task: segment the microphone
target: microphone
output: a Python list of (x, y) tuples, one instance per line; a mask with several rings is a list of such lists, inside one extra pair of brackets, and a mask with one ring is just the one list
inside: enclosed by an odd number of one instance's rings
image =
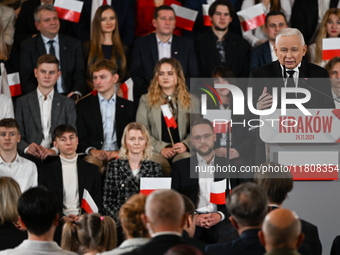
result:
[(303, 84), (309, 88), (313, 89), (313, 90), (322, 95), (327, 97), (328, 98), (336, 101), (340, 103), (340, 100), (336, 99), (335, 99), (332, 97), (313, 87), (306, 83), (308, 82), (304, 81), (309, 79), (305, 77), (301, 69), (301, 67), (299, 67), (299, 71), (301, 75), (303, 83)]
[(283, 80), (284, 88), (286, 86), (287, 80), (288, 79), (286, 70), (286, 66), (284, 64), (283, 67), (283, 71), (284, 75), (283, 73), (284, 82)]

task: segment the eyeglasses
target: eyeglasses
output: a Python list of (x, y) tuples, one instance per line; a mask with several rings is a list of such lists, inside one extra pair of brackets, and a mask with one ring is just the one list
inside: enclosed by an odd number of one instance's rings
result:
[(202, 138), (205, 140), (209, 139), (213, 134), (209, 134), (209, 133), (203, 135), (199, 136), (201, 135), (193, 136), (193, 138), (196, 142), (201, 141)]

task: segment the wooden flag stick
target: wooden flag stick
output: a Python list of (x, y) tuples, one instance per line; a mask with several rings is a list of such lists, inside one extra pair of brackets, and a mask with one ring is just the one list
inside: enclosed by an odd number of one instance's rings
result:
[(168, 126), (167, 128), (168, 131), (172, 144), (173, 147), (174, 143), (170, 130)]

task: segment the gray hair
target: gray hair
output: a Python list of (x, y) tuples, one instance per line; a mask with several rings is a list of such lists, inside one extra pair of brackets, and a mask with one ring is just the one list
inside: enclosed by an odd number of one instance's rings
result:
[(298, 36), (298, 37), (300, 41), (302, 46), (306, 45), (305, 44), (305, 41), (303, 36), (301, 32), (298, 29), (294, 28), (284, 28), (277, 34), (275, 42), (275, 46), (277, 46), (279, 39), (283, 36)]
[(40, 14), (41, 10), (45, 10), (53, 12), (57, 12), (53, 5), (51, 4), (43, 4), (41, 5), (40, 5), (35, 9), (34, 14), (34, 18), (35, 22), (39, 23), (40, 21)]

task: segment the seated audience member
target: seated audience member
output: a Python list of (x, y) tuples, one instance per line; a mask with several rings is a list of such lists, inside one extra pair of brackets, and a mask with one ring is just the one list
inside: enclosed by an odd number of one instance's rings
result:
[[(2, 77), (1, 78), (4, 82), (3, 71), (3, 64), (7, 73), (8, 74), (20, 71), (19, 70), (19, 58), (18, 51), (17, 47), (11, 47), (6, 43), (6, 39), (3, 25), (0, 21), (0, 59), (1, 67), (0, 65), (1, 73)], [(3, 93), (3, 88), (1, 89), (0, 87), (0, 93)], [(3, 81), (2, 84), (4, 84)]]
[(20, 48), (20, 74), (21, 86), (23, 94), (29, 93), (35, 90), (37, 86), (37, 80), (35, 79), (33, 70), (37, 63), (38, 58), (42, 55), (47, 53), (54, 55), (59, 61), (59, 69), (62, 71), (56, 83), (56, 91), (61, 94), (66, 95), (75, 99), (81, 97), (84, 92), (86, 87), (85, 80), (85, 75), (83, 57), (80, 41), (60, 33), (59, 34), (60, 25), (56, 9), (50, 4), (38, 6), (34, 12), (35, 24), (40, 33), (36, 36), (23, 41)]
[(115, 222), (111, 217), (107, 216), (102, 216), (96, 213), (89, 214), (85, 214), (79, 217), (78, 221), (70, 221), (65, 224), (63, 228), (61, 247), (65, 250), (75, 252), (78, 254), (88, 254), (94, 255), (100, 252), (111, 250), (116, 247), (117, 239)]
[[(107, 167), (103, 191), (103, 203), (102, 207), (103, 213), (110, 216), (115, 220), (117, 227), (121, 226), (118, 216), (121, 206), (126, 202), (128, 198), (135, 194), (139, 193), (140, 187), (140, 177), (161, 177), (162, 175), (161, 169), (159, 164), (148, 160), (152, 157), (152, 148), (150, 138), (148, 132), (143, 124), (134, 122), (129, 124), (125, 127), (121, 142), (122, 146), (119, 152), (118, 159), (110, 162)], [(120, 238), (122, 230), (118, 227), (118, 238)]]
[[(290, 19), (292, 10), (292, 5), (290, 1), (282, 0), (269, 0), (271, 1), (261, 0), (258, 1), (254, 0), (244, 0), (241, 7), (241, 11), (247, 9), (260, 2), (263, 10), (266, 15), (271, 11), (282, 11), (284, 14), (286, 18), (288, 24), (290, 23)], [(251, 30), (249, 30), (245, 32), (243, 30), (243, 36), (249, 43), (252, 47), (256, 47), (265, 42), (268, 38), (262, 26), (261, 26)]]
[[(191, 142), (195, 152), (195, 156), (178, 161), (173, 164), (171, 175), (172, 179), (172, 188), (180, 193), (189, 197), (193, 204), (196, 205), (196, 213), (194, 220), (196, 226), (195, 237), (196, 238), (208, 243), (213, 243), (217, 242), (219, 230), (225, 225), (225, 220), (228, 215), (228, 211), (224, 205), (217, 205), (210, 202), (210, 187), (212, 182), (223, 180), (220, 178), (216, 178), (213, 173), (195, 172), (195, 166), (207, 166), (225, 165), (227, 161), (223, 158), (215, 155), (214, 146), (216, 138), (213, 127), (210, 121), (206, 119), (199, 119), (194, 122), (191, 128)], [(227, 186), (226, 194), (240, 183), (240, 179), (230, 179), (230, 186), (232, 187)]]
[(6, 118), (14, 118), (14, 115), (13, 104), (12, 100), (10, 96), (4, 94), (0, 94), (0, 120)]
[(60, 75), (60, 71), (58, 71), (59, 63), (58, 59), (54, 56), (50, 54), (40, 56), (37, 62), (37, 67), (33, 70), (38, 82), (38, 88), (28, 94), (17, 99), (15, 111), (15, 117), (18, 122), (20, 129), (21, 139), (18, 145), (18, 152), (28, 158), (33, 160), (36, 164), (41, 165), (43, 160), (50, 156), (54, 156), (58, 155), (58, 150), (52, 146), (52, 132), (58, 125), (65, 124), (69, 124), (76, 127), (76, 113), (74, 101), (56, 92), (54, 86)]
[(41, 187), (36, 187), (28, 190), (20, 197), (18, 204), (18, 212), (20, 217), (19, 220), (23, 227), (27, 228), (28, 236), (28, 240), (24, 240), (20, 245), (13, 249), (11, 249), (0, 252), (1, 255), (10, 254), (64, 254), (75, 255), (76, 253), (66, 251), (60, 248), (53, 240), (53, 236), (59, 220), (58, 211), (58, 202), (54, 193)]
[(124, 254), (137, 248), (145, 244), (149, 241), (149, 234), (142, 221), (141, 215), (145, 213), (144, 207), (145, 207), (146, 196), (142, 194), (135, 194), (128, 199), (122, 206), (119, 212), (119, 223), (120, 221), (125, 236), (125, 240), (116, 248), (110, 251), (104, 252), (100, 255), (117, 255)]
[(203, 255), (203, 253), (198, 249), (192, 246), (188, 245), (178, 245), (169, 249), (165, 254), (166, 255)]
[(19, 217), (17, 209), (17, 204), (19, 199), (21, 195), (20, 187), (14, 179), (10, 177), (0, 177), (0, 237), (1, 235), (0, 244), (0, 250), (2, 250), (17, 247), (23, 240), (27, 239), (27, 232), (25, 228), (23, 228), (19, 221)]
[(292, 28), (296, 28), (302, 33), (307, 45), (309, 45), (313, 43), (319, 27), (323, 17), (327, 10), (339, 6), (339, 0), (331, 1), (324, 1), (320, 2), (317, 0), (295, 0), (292, 8), (291, 25)]
[(125, 78), (127, 64), (126, 63), (126, 59), (122, 42), (121, 41), (118, 28), (118, 22), (116, 13), (112, 7), (108, 5), (102, 5), (96, 10), (95, 15), (92, 22), (92, 26), (91, 41), (86, 43), (85, 56), (85, 64), (87, 71), (87, 76), (88, 78), (87, 83), (93, 86), (91, 79), (91, 72), (90, 74), (91, 67), (95, 62), (102, 59), (106, 59), (110, 60), (116, 64), (118, 68), (117, 72), (119, 75), (119, 81)]
[(337, 235), (333, 241), (331, 249), (330, 255), (339, 255), (340, 253), (340, 237), (338, 234), (338, 237)]
[[(151, 142), (155, 152), (151, 160), (160, 163), (164, 176), (169, 176), (171, 171), (171, 163), (190, 156), (189, 150), (190, 146), (190, 112), (199, 108), (198, 104), (198, 100), (190, 95), (186, 88), (184, 75), (180, 64), (175, 58), (162, 58), (156, 65), (154, 71), (154, 76), (150, 85), (148, 94), (142, 96), (137, 112), (137, 122), (144, 124), (150, 134)], [(178, 127), (173, 127), (167, 128), (167, 124), (161, 108), (162, 105), (167, 105), (171, 112)]]
[(77, 105), (77, 124), (79, 135), (79, 152), (84, 152), (97, 158), (104, 161), (110, 161), (118, 156), (118, 151), (121, 145), (121, 141), (124, 129), (126, 125), (135, 120), (135, 112), (134, 103), (117, 96), (115, 92), (115, 84), (120, 76), (117, 73), (117, 65), (110, 60), (104, 59), (96, 62), (91, 68), (91, 72), (94, 86), (98, 94), (93, 94), (79, 101)]
[(20, 156), (17, 151), (17, 144), (21, 141), (21, 137), (18, 124), (15, 119), (5, 119), (0, 120), (0, 176), (4, 176), (11, 177), (18, 183), (22, 192), (23, 192), (32, 187), (37, 186), (38, 182), (38, 174), (36, 165), (32, 162)]
[(149, 242), (138, 248), (137, 248), (130, 252), (126, 253), (126, 255), (144, 254), (155, 255), (162, 255), (170, 248), (179, 244), (186, 244), (186, 242), (181, 238), (183, 227), (185, 223), (185, 212), (183, 199), (180, 194), (172, 190), (158, 190), (153, 192), (147, 197), (145, 207), (145, 214), (142, 214), (142, 220), (150, 235), (152, 237)]
[[(290, 172), (282, 172), (274, 173), (264, 172), (260, 172), (255, 173), (254, 178), (254, 182), (266, 191), (268, 198), (268, 205), (271, 210), (276, 209), (281, 207), (284, 201), (287, 197), (289, 192), (293, 189), (293, 178)], [(305, 237), (302, 243), (303, 245), (299, 249), (300, 254), (306, 254), (306, 250), (310, 247), (313, 255), (322, 255), (322, 246), (319, 238), (318, 229), (316, 226), (304, 220), (300, 219), (301, 223), (302, 231)], [(268, 170), (269, 166), (275, 167), (280, 165), (274, 162), (267, 162), (261, 165), (261, 170), (265, 166)]]
[(309, 45), (307, 54), (310, 58), (310, 62), (320, 66), (325, 67), (328, 61), (323, 59), (323, 38), (338, 38), (340, 35), (340, 9), (336, 8), (331, 8), (325, 13), (321, 22), (320, 26), (319, 31), (313, 44)]
[(230, 69), (236, 77), (248, 77), (249, 73), (249, 67), (250, 47), (246, 40), (236, 35), (232, 34), (229, 30), (229, 25), (234, 14), (234, 9), (232, 4), (227, 0), (217, 0), (209, 7), (209, 16), (211, 20), (212, 27), (194, 40), (195, 49), (197, 58), (200, 77), (211, 77), (211, 75), (216, 66), (224, 66)]
[[(76, 153), (78, 142), (78, 138), (76, 135), (76, 131), (73, 126), (65, 124), (56, 127), (53, 133), (53, 144), (60, 152), (60, 156), (56, 161), (41, 168), (39, 175), (39, 184), (44, 186), (57, 194), (59, 208), (58, 212), (60, 216), (60, 222), (65, 223), (71, 221), (77, 220), (80, 212), (84, 189), (86, 189), (91, 196), (99, 209), (101, 205), (101, 177), (97, 167), (78, 158)], [(56, 240), (59, 241), (61, 232), (60, 233), (62, 223), (56, 232)]]
[(171, 6), (161, 5), (154, 12), (153, 26), (155, 27), (156, 32), (136, 39), (132, 53), (131, 75), (134, 82), (134, 98), (137, 103), (142, 95), (147, 93), (150, 83), (154, 76), (153, 73), (155, 66), (160, 59), (164, 58), (176, 58), (182, 67), (183, 73), (188, 85), (191, 77), (198, 77), (198, 73), (194, 49), (192, 41), (186, 38), (174, 35), (173, 32), (175, 27), (176, 21), (175, 13)]
[(266, 195), (262, 189), (253, 183), (244, 183), (232, 190), (230, 195), (227, 197), (226, 204), (230, 215), (229, 219), (238, 232), (240, 236), (239, 238), (226, 244), (224, 243), (213, 244), (206, 247), (206, 252), (210, 254), (228, 253), (229, 254), (244, 254), (261, 255), (265, 253), (264, 247), (262, 246), (258, 237), (258, 233), (261, 228), (263, 220), (267, 212), (267, 199)]
[[(53, 4), (54, 0), (26, 0), (22, 2), (20, 11), (17, 18), (15, 25), (14, 43), (18, 45), (16, 46), (20, 46), (21, 42), (29, 38), (37, 36), (40, 33), (35, 24), (34, 16), (34, 12), (37, 7), (44, 4)], [(60, 19), (60, 32), (67, 35), (74, 37), (74, 23), (66, 20)]]
[(266, 16), (265, 21), (265, 25), (264, 30), (267, 35), (269, 40), (263, 43), (257, 47), (252, 50), (250, 56), (250, 72), (260, 67), (270, 63), (277, 60), (277, 57), (274, 50), (275, 40), (278, 33), (280, 31), (284, 28), (288, 28), (285, 15), (280, 11), (270, 11)]
[[(328, 72), (331, 79), (331, 90), (333, 98), (338, 100), (340, 101), (340, 57), (335, 57), (329, 61), (326, 65), (325, 68)], [(340, 102), (336, 101), (334, 100), (336, 110), (340, 108)]]
[(11, 47), (14, 41), (15, 23), (16, 18), (15, 14), (14, 9), (1, 4), (0, 7), (0, 13), (2, 26), (4, 34), (4, 37), (6, 44)]
[(297, 251), (298, 248), (304, 239), (304, 235), (301, 231), (301, 224), (299, 219), (297, 215), (289, 210), (287, 209), (281, 208), (276, 210), (269, 212), (265, 218), (263, 224), (262, 229), (259, 233), (259, 237), (262, 244), (265, 247), (266, 251), (265, 255), (276, 255), (280, 254), (291, 255), (300, 255)]

